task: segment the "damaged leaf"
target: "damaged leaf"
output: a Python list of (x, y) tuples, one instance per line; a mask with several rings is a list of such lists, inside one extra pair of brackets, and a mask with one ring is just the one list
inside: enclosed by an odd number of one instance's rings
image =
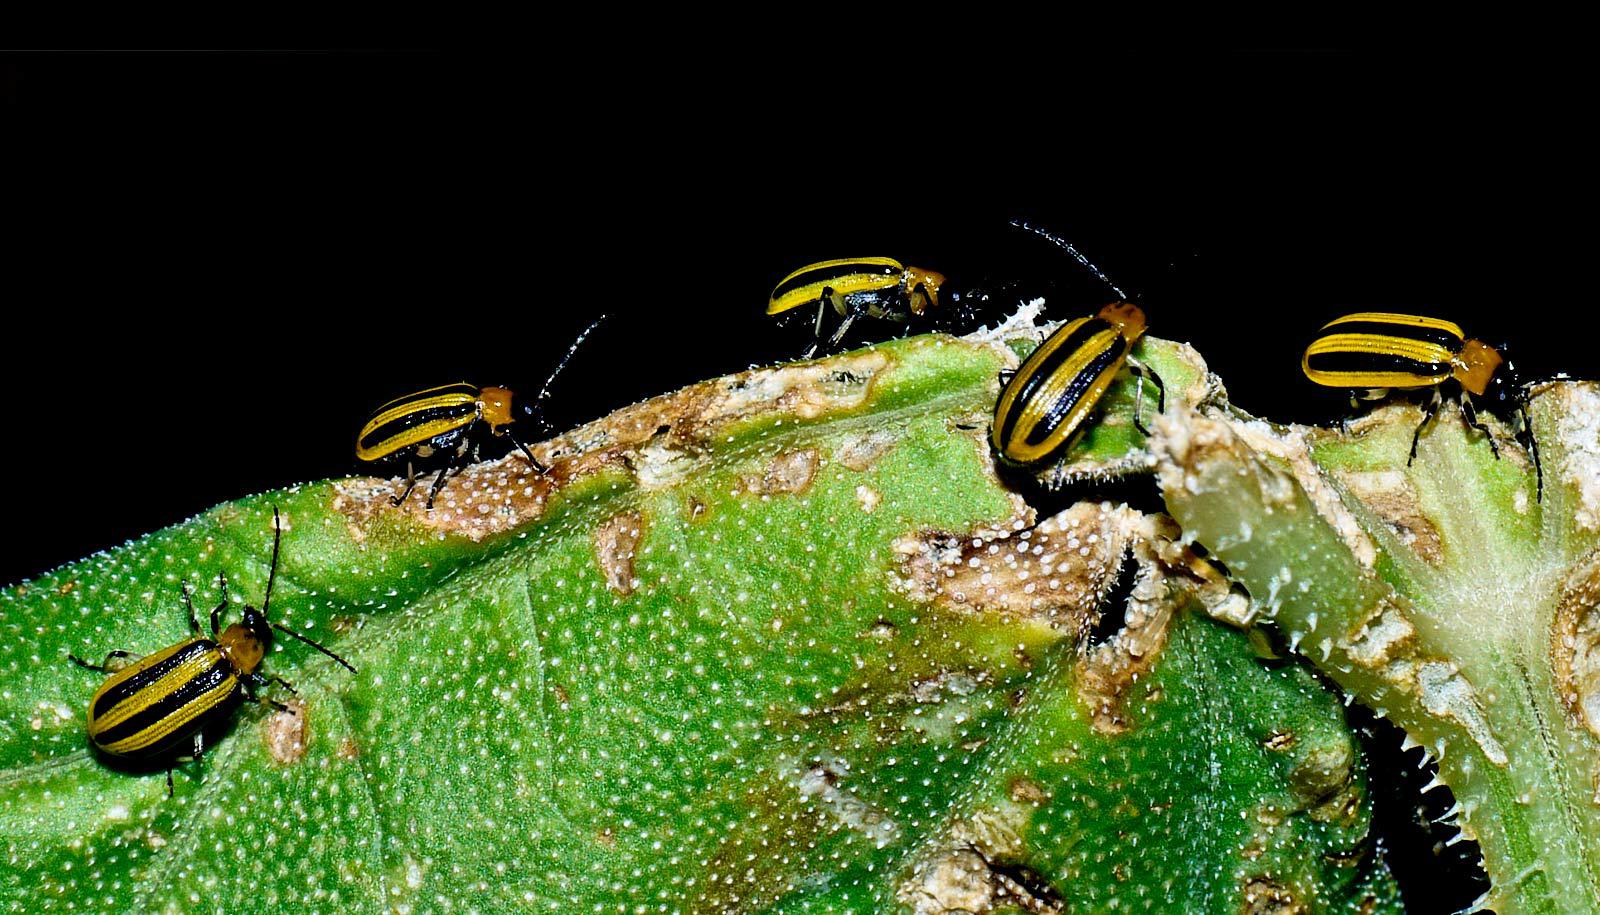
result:
[[(551, 472), (539, 475), (519, 456), (469, 467), (426, 512), (418, 500), (391, 507), (397, 481), (354, 479), (247, 498), (0, 594), (0, 908), (29, 911), (275, 911), (1062, 912), (1120, 906), (1147, 911), (1395, 911), (1395, 889), (1369, 835), (1362, 763), (1333, 694), (1299, 667), (1261, 665), (1245, 635), (1198, 615), (1200, 606), (1247, 616), (1236, 595), (1185, 547), (1170, 520), (1092, 501), (1043, 520), (996, 474), (985, 437), (1000, 370), (1016, 363), (1013, 348), (929, 335), (828, 359), (716, 379), (627, 408), (534, 448)], [(202, 606), (226, 570), (235, 603), (262, 594), (276, 505), (286, 521), (274, 615), (351, 660), (356, 677), (297, 642), (278, 643), (264, 666), (299, 689), (292, 716), (247, 706), (201, 760), (180, 766), (170, 800), (160, 771), (131, 771), (88, 752), (82, 716), (97, 680), (64, 657), (152, 651), (187, 635), (178, 589), (189, 580)], [(1063, 477), (1139, 471), (1153, 459), (1128, 422), (1133, 392), (1119, 382)], [(1164, 374), (1173, 410), (1206, 401), (1209, 382), (1190, 349), (1144, 339), (1139, 356)], [(1113, 632), (1096, 628), (1110, 603), (1126, 617)], [(1118, 593), (1125, 561), (1136, 565), (1129, 594)]]
[(1419, 408), (1397, 403), (1379, 408), (1345, 431), (1275, 426), (1218, 406), (1179, 410), (1160, 419), (1153, 444), (1166, 505), (1188, 534), (1220, 558), (1298, 650), (1363, 703), (1397, 723), (1438, 762), (1440, 778), (1455, 794), (1462, 833), (1480, 843), (1493, 888), (1478, 904), (1499, 912), (1593, 912), (1600, 908), (1600, 736), (1596, 728), (1596, 596), (1600, 594), (1600, 386), (1561, 381), (1540, 386), (1530, 404), (1546, 481), (1540, 501), (1533, 467), (1511, 432), (1491, 416), (1488, 429), (1499, 441), (1499, 460), (1480, 434), (1444, 417), (1428, 426), (1412, 467), (1406, 462)]

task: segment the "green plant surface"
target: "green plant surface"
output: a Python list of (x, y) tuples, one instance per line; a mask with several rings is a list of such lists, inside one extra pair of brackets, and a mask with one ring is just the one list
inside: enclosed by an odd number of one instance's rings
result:
[(1419, 407), (1398, 403), (1380, 408), (1345, 431), (1277, 427), (1219, 407), (1164, 416), (1155, 441), (1166, 505), (1190, 536), (1212, 550), (1296, 646), (1350, 693), (1400, 725), (1439, 762), (1440, 779), (1455, 792), (1463, 833), (1479, 841), (1494, 889), (1479, 903), (1502, 913), (1600, 911), (1600, 675), (1595, 662), (1600, 594), (1600, 386), (1565, 381), (1541, 386), (1530, 405), (1545, 472), (1543, 499), (1538, 500), (1534, 469), (1505, 426), (1491, 422), (1502, 457), (1448, 411), (1426, 429), (1414, 466), (1405, 466)]
[[(1300, 667), (1259, 661), (1244, 635), (1195, 612), (1236, 603), (1223, 582), (1184, 549), (1169, 519), (1089, 502), (1043, 520), (996, 474), (985, 439), (999, 372), (1016, 358), (992, 342), (921, 336), (812, 363), (741, 373), (645, 402), (538, 446), (544, 477), (516, 456), (471, 467), (444, 490), (434, 511), (387, 504), (397, 482), (351, 478), (250, 497), (0, 593), (0, 908), (13, 911), (1060, 912), (1111, 907), (1137, 911), (1398, 911), (1396, 889), (1370, 839), (1363, 765), (1336, 696)], [(130, 771), (89, 753), (82, 717), (97, 677), (66, 662), (120, 648), (148, 653), (187, 635), (179, 584), (193, 582), (200, 606), (216, 602), (215, 574), (228, 572), (234, 603), (257, 603), (264, 589), (275, 505), (286, 522), (272, 614), (350, 659), (354, 676), (296, 641), (277, 645), (264, 668), (295, 683), (294, 714), (247, 706), (201, 760), (180, 766), (170, 800), (161, 771)], [(1119, 382), (1076, 460), (1095, 474), (1151, 464), (1127, 424), (1133, 391)], [(1172, 410), (1201, 402), (1209, 381), (1191, 349), (1147, 340), (1140, 353), (1166, 377)], [(1121, 629), (1087, 641), (1125, 564), (1136, 572)]]

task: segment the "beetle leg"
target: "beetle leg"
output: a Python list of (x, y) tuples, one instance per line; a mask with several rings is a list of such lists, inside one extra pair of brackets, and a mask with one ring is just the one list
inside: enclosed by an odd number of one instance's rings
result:
[(1151, 435), (1150, 430), (1143, 423), (1141, 418), (1144, 393), (1144, 379), (1142, 374), (1136, 373), (1137, 382), (1135, 412), (1133, 416), (1133, 424), (1137, 430), (1147, 438)]
[(216, 607), (210, 612), (210, 627), (213, 636), (219, 635), (221, 615), (228, 605), (226, 573), (219, 573), (218, 579), (221, 595), (221, 599)]
[(535, 471), (541, 474), (547, 474), (550, 468), (537, 459), (529, 448), (515, 436), (516, 435), (508, 429), (506, 434), (515, 446), (522, 450), (528, 459)]
[(1482, 433), (1488, 442), (1494, 457), (1498, 460), (1500, 456), (1497, 445), (1489, 429), (1478, 420), (1475, 408), (1472, 404), (1469, 394), (1463, 393), (1460, 400), (1460, 407), (1463, 418), (1467, 426)]
[(287, 681), (277, 676), (264, 676), (258, 673), (251, 675), (253, 685), (258, 688), (264, 687), (269, 683), (274, 683), (279, 685), (288, 690), (291, 694), (298, 695), (297, 690)]
[(1432, 399), (1424, 410), (1424, 415), (1414, 432), (1407, 464), (1409, 468), (1415, 460), (1421, 433), (1426, 426), (1435, 416), (1440, 408), (1441, 402), (1439, 391), (1435, 387)]
[(802, 353), (801, 358), (810, 359), (816, 354), (822, 343), (822, 330), (824, 317), (832, 291), (831, 289), (824, 289), (823, 294), (819, 297), (813, 331), (813, 340), (806, 350)]
[(288, 706), (271, 699), (254, 695), (253, 693), (247, 693), (249, 701), (259, 704), (269, 706), (280, 712), (285, 712), (291, 714), (296, 714)]
[(1159, 374), (1149, 367), (1134, 359), (1130, 356), (1127, 361), (1131, 372), (1137, 375), (1142, 374), (1150, 379), (1156, 387), (1158, 396), (1157, 411), (1165, 412), (1165, 390), (1164, 383)]
[(824, 353), (831, 352), (842, 340), (857, 318), (866, 313), (868, 309), (866, 305), (852, 306), (844, 317), (839, 326), (823, 348)]
[(448, 464), (440, 470), (433, 483), (428, 494), (425, 507), (429, 510), (433, 509), (435, 498), (444, 485), (448, 475), (452, 469)]
[(1519, 408), (1523, 421), (1523, 442), (1533, 462), (1536, 472), (1536, 502), (1542, 502), (1543, 475), (1537, 442), (1534, 437), (1529, 414), (1527, 408), (1526, 395), (1519, 401)]
[(1136, 428), (1148, 438), (1151, 433), (1145, 426), (1141, 418), (1144, 393), (1144, 381), (1147, 375), (1156, 386), (1158, 394), (1158, 412), (1164, 412), (1164, 384), (1160, 379), (1158, 374), (1130, 357), (1127, 362), (1129, 370), (1138, 380), (1136, 396), (1136, 407), (1133, 421)]
[(408, 460), (407, 465), (407, 477), (405, 486), (400, 495), (390, 497), (391, 504), (395, 506), (401, 505), (409, 495), (415, 486), (416, 482), (416, 476), (414, 470), (414, 465), (412, 461)]
[(183, 601), (187, 611), (189, 626), (192, 635), (199, 636), (201, 629), (193, 604), (190, 586), (186, 579), (181, 582), (181, 592)]
[(130, 662), (136, 662), (140, 657), (130, 652), (122, 650), (113, 650), (108, 652), (103, 663), (98, 666), (85, 661), (69, 653), (68, 659), (86, 669), (104, 673), (111, 673), (126, 666), (126, 664), (113, 668), (111, 662), (115, 659), (126, 659)]

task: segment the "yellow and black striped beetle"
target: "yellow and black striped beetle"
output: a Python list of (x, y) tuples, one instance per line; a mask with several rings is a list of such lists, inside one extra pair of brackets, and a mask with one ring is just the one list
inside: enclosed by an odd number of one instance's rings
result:
[[(856, 320), (863, 316), (906, 323), (939, 307), (940, 291), (947, 278), (938, 272), (906, 265), (889, 257), (862, 257), (827, 260), (807, 265), (794, 271), (780, 281), (770, 295), (767, 310), (769, 316), (780, 315), (805, 306), (815, 305), (817, 310), (813, 332), (814, 340), (802, 357), (811, 358), (819, 349), (830, 350), (839, 343)], [(843, 319), (826, 344), (822, 344), (822, 324), (829, 306)]]
[(1071, 445), (1124, 364), (1139, 379), (1133, 423), (1142, 434), (1150, 434), (1140, 418), (1146, 375), (1158, 389), (1158, 410), (1164, 410), (1164, 384), (1158, 375), (1129, 354), (1146, 329), (1146, 317), (1104, 273), (1063, 238), (1019, 220), (1011, 225), (1033, 233), (1061, 247), (1109, 287), (1120, 300), (1102, 307), (1097, 314), (1066, 321), (1030, 354), (1015, 373), (1004, 381), (991, 427), (991, 444), (1001, 463), (1024, 468), (1036, 468), (1057, 460)]
[[(95, 665), (69, 654), (70, 661), (89, 670), (110, 674), (90, 700), (86, 724), (91, 743), (102, 753), (130, 762), (157, 761), (181, 762), (180, 749), (192, 747), (191, 759), (202, 756), (206, 732), (229, 718), (245, 700), (293, 713), (286, 705), (256, 695), (256, 690), (274, 682), (294, 693), (294, 688), (280, 677), (262, 675), (258, 670), (277, 629), (313, 647), (354, 673), (354, 666), (316, 642), (268, 618), (281, 541), (281, 521), (274, 506), (274, 541), (266, 591), (261, 610), (245, 605), (241, 621), (220, 629), (221, 615), (228, 606), (226, 577), (218, 575), (223, 598), (210, 614), (211, 638), (202, 636), (187, 582), (182, 587), (191, 637), (142, 658), (121, 650), (110, 651), (102, 664)], [(171, 764), (167, 769), (168, 794), (172, 793)]]
[(401, 505), (415, 487), (417, 465), (436, 465), (440, 468), (427, 497), (426, 507), (430, 509), (450, 474), (477, 459), (485, 428), (493, 437), (504, 437), (523, 452), (533, 467), (542, 474), (548, 470), (510, 427), (519, 420), (532, 425), (536, 434), (547, 429), (541, 409), (551, 385), (583, 342), (607, 316), (603, 314), (578, 335), (535, 397), (522, 400), (505, 387), (478, 387), (463, 382), (426, 389), (393, 400), (378, 408), (357, 434), (356, 457), (365, 464), (404, 459), (407, 468), (405, 489), (397, 496), (391, 496), (391, 504)]
[(1142, 434), (1150, 434), (1138, 416), (1143, 406), (1143, 378), (1149, 376), (1158, 389), (1158, 410), (1164, 410), (1164, 385), (1157, 374), (1128, 355), (1147, 327), (1144, 312), (1131, 302), (1119, 301), (1102, 307), (1097, 314), (1065, 322), (1028, 356), (1005, 384), (997, 402), (991, 429), (991, 445), (1002, 463), (1025, 468), (1038, 467), (1058, 459), (1069, 447), (1124, 364), (1140, 380), (1133, 422)]
[(1484, 397), (1490, 412), (1519, 411), (1523, 429), (1519, 434), (1535, 467), (1537, 499), (1542, 501), (1542, 467), (1526, 406), (1527, 392), (1502, 350), (1476, 339), (1468, 339), (1458, 324), (1445, 320), (1403, 313), (1361, 312), (1341, 316), (1323, 326), (1302, 357), (1302, 370), (1309, 380), (1322, 386), (1367, 391), (1368, 399), (1380, 397), (1392, 389), (1414, 390), (1431, 389), (1432, 394), (1412, 438), (1407, 465), (1414, 463), (1421, 433), (1441, 407), (1445, 383), (1452, 383), (1460, 389), (1459, 405), (1465, 424), (1484, 435), (1496, 459), (1500, 451), (1488, 429), (1478, 420), (1473, 397)]

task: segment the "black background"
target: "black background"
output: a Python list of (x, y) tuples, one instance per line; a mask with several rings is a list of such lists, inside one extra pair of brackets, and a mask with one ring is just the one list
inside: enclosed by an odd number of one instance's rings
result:
[(885, 42), (824, 55), (769, 48), (736, 54), (646, 42), (553, 60), (545, 53), (423, 51), (128, 55), (15, 55), (0, 62), (7, 159), (3, 285), (7, 443), (0, 467), (9, 532), (0, 555), (0, 581), (14, 582), (250, 492), (354, 472), (353, 435), (374, 405), (418, 387), (458, 380), (534, 390), (575, 331), (602, 310), (613, 316), (556, 386), (551, 418), (563, 428), (653, 393), (800, 352), (804, 336), (772, 329), (761, 312), (774, 281), (806, 261), (874, 252), (943, 271), (958, 285), (1004, 278), (1040, 285), (1058, 318), (1103, 304), (1108, 294), (1056, 251), (1005, 226), (1021, 216), (1066, 235), (1147, 308), (1155, 334), (1197, 343), (1244, 409), (1281, 419), (1324, 421), (1344, 411), (1341, 399), (1304, 381), (1297, 362), (1310, 333), (1344, 309), (1408, 309), (1452, 318), (1491, 342), (1510, 341), (1524, 374), (1593, 373), (1589, 327), (1591, 216), (1588, 75), (1561, 54), (1430, 55), (1322, 50), (1030, 55), (907, 54)]
[(1342, 309), (1395, 307), (1450, 317), (1492, 342), (1510, 341), (1523, 372), (1586, 371), (1588, 201), (1574, 75), (1560, 60), (1268, 51), (1016, 64), (975, 63), (901, 71), (773, 69), (772, 61), (653, 53), (558, 68), (527, 54), (401, 52), (9, 56), (0, 70), (10, 157), (3, 268), (8, 441), (0, 471), (13, 533), (0, 557), (0, 581), (16, 581), (250, 492), (353, 472), (352, 436), (373, 406), (417, 387), (457, 380), (535, 390), (571, 336), (601, 310), (614, 315), (557, 385), (550, 415), (563, 428), (642, 397), (800, 351), (804, 336), (772, 328), (761, 312), (774, 281), (808, 260), (878, 252), (943, 271), (958, 285), (1011, 278), (1052, 293), (1056, 318), (1100, 305), (1109, 295), (1056, 250), (1005, 226), (1026, 217), (1070, 238), (1147, 308), (1156, 334), (1197, 343), (1246, 410), (1306, 422), (1340, 414), (1341, 399), (1304, 381), (1297, 360), (1310, 332)]

